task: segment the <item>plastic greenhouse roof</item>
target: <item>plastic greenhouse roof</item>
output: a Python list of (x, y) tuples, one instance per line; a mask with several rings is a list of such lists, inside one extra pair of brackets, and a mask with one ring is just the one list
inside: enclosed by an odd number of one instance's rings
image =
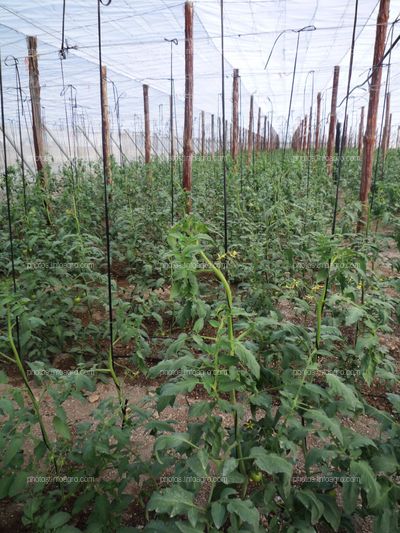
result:
[[(255, 116), (259, 105), (263, 114), (273, 115), (274, 127), (280, 134), (288, 109), (297, 33), (286, 31), (277, 42), (266, 70), (265, 64), (275, 40), (282, 31), (314, 25), (317, 30), (301, 33), (291, 121), (293, 127), (310, 108), (312, 86), (314, 77), (314, 106), (318, 90), (323, 94), (322, 111), (328, 117), (334, 64), (341, 67), (338, 103), (343, 99), (346, 89), (355, 1), (346, 0), (290, 0), (224, 0), (226, 92), (227, 119), (231, 114), (232, 69), (239, 68), (241, 78), (241, 124), (247, 128), (250, 93), (255, 95)], [(170, 44), (164, 40), (177, 38), (179, 42), (173, 49), (174, 72), (178, 128), (182, 127), (184, 86), (184, 3), (173, 0), (112, 0), (110, 5), (101, 9), (102, 23), (103, 63), (108, 67), (108, 77), (114, 84), (119, 96), (121, 124), (125, 128), (141, 129), (143, 118), (142, 83), (150, 85), (150, 108), (152, 124), (161, 130), (168, 127), (170, 78)], [(39, 65), (45, 121), (49, 125), (65, 121), (61, 63), (57, 52), (61, 48), (62, 0), (1, 0), (0, 5), (0, 41), (2, 58), (11, 55), (18, 57), (23, 90), (28, 94), (27, 68), (24, 61), (27, 54), (25, 35), (38, 36)], [(97, 2), (93, 0), (66, 0), (65, 36), (69, 46), (74, 47), (63, 62), (64, 86), (73, 85), (75, 89), (68, 89), (76, 95), (79, 116), (99, 128), (99, 87), (97, 37)], [(221, 52), (219, 0), (199, 0), (194, 2), (195, 134), (200, 110), (221, 116)], [(363, 0), (359, 4), (352, 88), (366, 80), (372, 61), (378, 4), (375, 0)], [(400, 123), (399, 83), (400, 67), (398, 48), (391, 56), (390, 87), (392, 97), (393, 127)], [(5, 93), (6, 117), (12, 121), (16, 118), (15, 73), (12, 67), (3, 66)], [(365, 85), (353, 92), (349, 104), (350, 127), (357, 128), (360, 107), (368, 104), (368, 92)], [(108, 89), (113, 128), (116, 123), (113, 88), (110, 82)], [(391, 1), (390, 22), (394, 21), (400, 12), (400, 0)], [(338, 110), (339, 119), (343, 118), (344, 104)], [(394, 39), (400, 30), (400, 24), (394, 27)], [(385, 66), (382, 81), (384, 86), (387, 70)]]

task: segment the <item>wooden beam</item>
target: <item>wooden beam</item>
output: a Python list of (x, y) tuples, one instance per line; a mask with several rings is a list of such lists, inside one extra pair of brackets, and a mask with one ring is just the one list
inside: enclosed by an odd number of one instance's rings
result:
[(147, 169), (146, 174), (148, 179), (151, 179), (151, 174), (149, 166), (151, 162), (151, 136), (150, 123), (149, 100), (149, 89), (148, 85), (144, 84), (143, 87), (144, 118), (145, 139), (145, 164)]
[(249, 120), (248, 137), (248, 141), (247, 146), (248, 154), (247, 163), (249, 166), (252, 159), (253, 137), (253, 108), (254, 100), (253, 95), (251, 95), (250, 102)]
[(332, 175), (333, 167), (333, 155), (335, 139), (336, 112), (337, 103), (337, 99), (339, 79), (340, 67), (335, 65), (334, 70), (333, 83), (331, 103), (331, 108), (330, 117), (328, 138), (327, 149), (327, 158), (326, 162), (328, 175)]
[(239, 70), (234, 68), (233, 73), (233, 84), (232, 107), (232, 136), (231, 155), (233, 160), (236, 161), (238, 153), (239, 124)]
[(321, 111), (321, 94), (322, 93), (318, 92), (317, 97), (317, 112), (316, 117), (315, 138), (315, 152), (319, 152), (318, 151), (320, 147), (319, 145), (320, 141), (320, 131)]
[(376, 33), (372, 71), (370, 82), (369, 100), (366, 129), (364, 139), (364, 145), (359, 198), (362, 206), (360, 215), (357, 226), (358, 233), (363, 229), (367, 230), (367, 225), (369, 204), (368, 199), (371, 187), (377, 120), (377, 115), (382, 77), (382, 59), (384, 54), (389, 12), (390, 0), (380, 0), (380, 4), (376, 29)]
[(37, 171), (40, 175), (40, 181), (43, 186), (46, 186), (46, 177), (44, 172), (45, 160), (44, 146), (43, 129), (41, 111), (40, 84), (39, 77), (39, 72), (37, 52), (37, 37), (33, 36), (27, 36), (28, 56), (29, 84), (31, 102), (32, 116), (32, 123), (35, 158), (35, 162)]

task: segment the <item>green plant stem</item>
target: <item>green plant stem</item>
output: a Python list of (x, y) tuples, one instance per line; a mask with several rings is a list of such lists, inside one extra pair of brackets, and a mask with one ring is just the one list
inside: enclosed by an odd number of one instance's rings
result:
[(126, 399), (123, 397), (121, 385), (115, 372), (113, 359), (112, 356), (111, 349), (109, 349), (108, 354), (108, 370), (112, 378), (116, 388), (119, 402), (121, 410), (122, 420), (122, 427), (124, 427), (126, 422)]
[[(222, 271), (216, 267), (203, 251), (200, 251), (200, 255), (205, 262), (209, 265), (217, 278), (223, 285), (226, 295), (228, 306), (227, 318), (228, 324), (228, 335), (230, 347), (230, 355), (234, 357), (235, 351), (235, 342), (233, 326), (233, 315), (232, 317), (233, 303), (232, 292), (228, 282)], [(242, 484), (242, 496), (246, 495), (247, 487), (247, 474), (245, 465), (242, 459), (243, 455), (240, 440), (240, 433), (239, 418), (237, 410), (237, 404), (236, 393), (233, 389), (231, 393), (231, 401), (235, 408), (234, 419), (235, 440), (237, 444), (237, 450), (239, 461), (240, 471), (244, 476), (246, 481)]]
[(38, 420), (44, 444), (47, 448), (53, 457), (53, 463), (55, 467), (56, 473), (58, 473), (58, 467), (54, 452), (53, 447), (47, 433), (40, 411), (40, 407), (29, 384), (29, 382), (24, 367), (14, 341), (12, 334), (12, 327), (10, 311), (8, 307), (7, 314), (7, 318), (8, 338), (15, 360), (14, 362), (17, 366), (32, 403), (36, 415)]

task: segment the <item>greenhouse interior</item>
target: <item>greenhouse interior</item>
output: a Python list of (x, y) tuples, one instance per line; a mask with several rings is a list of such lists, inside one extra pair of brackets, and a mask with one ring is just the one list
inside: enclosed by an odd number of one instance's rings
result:
[(0, 533), (176, 533), (400, 533), (400, 0), (146, 0), (0, 0), (0, 494)]

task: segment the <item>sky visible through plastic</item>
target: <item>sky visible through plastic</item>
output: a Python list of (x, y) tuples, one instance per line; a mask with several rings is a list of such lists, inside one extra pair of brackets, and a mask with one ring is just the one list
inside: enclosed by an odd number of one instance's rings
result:
[[(267, 68), (264, 68), (274, 42), (282, 30), (296, 30), (312, 24), (317, 30), (301, 33), (293, 100), (290, 132), (310, 109), (312, 88), (314, 83), (314, 117), (317, 91), (322, 93), (322, 115), (328, 118), (334, 65), (341, 66), (338, 104), (345, 97), (355, 2), (351, 0), (225, 0), (225, 57), (227, 118), (231, 118), (232, 69), (239, 68), (241, 78), (241, 125), (247, 128), (250, 95), (254, 93), (256, 117), (259, 107), (273, 122), (275, 128), (281, 136), (288, 111), (297, 33), (286, 31), (277, 42)], [(182, 134), (184, 88), (184, 3), (172, 0), (113, 0), (108, 7), (102, 7), (103, 63), (108, 67), (108, 90), (113, 131), (116, 127), (115, 101), (119, 101), (120, 122), (123, 128), (133, 131), (143, 130), (143, 106), (142, 83), (150, 85), (150, 107), (152, 128), (167, 133), (169, 127), (170, 45), (165, 39), (178, 39), (178, 45), (173, 47), (177, 129)], [(76, 119), (98, 131), (100, 121), (97, 34), (97, 0), (66, 0), (65, 38), (71, 49), (63, 63), (64, 85), (61, 74), (61, 62), (58, 54), (61, 44), (62, 0), (1, 0), (0, 5), (0, 45), (2, 58), (11, 55), (18, 57), (23, 91), (28, 99), (29, 88), (25, 58), (27, 53), (25, 35), (37, 35), (43, 112), (48, 127), (65, 123), (64, 103), (76, 102)], [(198, 136), (200, 110), (206, 111), (207, 131), (210, 127), (210, 113), (221, 116), (221, 65), (220, 4), (218, 0), (199, 0), (194, 2), (194, 107), (194, 135)], [(366, 81), (372, 62), (378, 3), (374, 0), (361, 0), (359, 5), (352, 88)], [(400, 121), (400, 70), (399, 49), (395, 48), (391, 58), (390, 84), (392, 120), (392, 144)], [(11, 128), (16, 119), (15, 74), (14, 67), (2, 65), (5, 92), (6, 119)], [(357, 130), (361, 106), (368, 106), (368, 84), (353, 91), (349, 103), (349, 128)], [(390, 22), (400, 14), (400, 0), (391, 1)], [(382, 78), (381, 109), (387, 70), (385, 65)], [(393, 39), (400, 33), (400, 23), (394, 26)], [(338, 109), (339, 120), (343, 120), (344, 102)], [(66, 86), (66, 97), (61, 95)]]

